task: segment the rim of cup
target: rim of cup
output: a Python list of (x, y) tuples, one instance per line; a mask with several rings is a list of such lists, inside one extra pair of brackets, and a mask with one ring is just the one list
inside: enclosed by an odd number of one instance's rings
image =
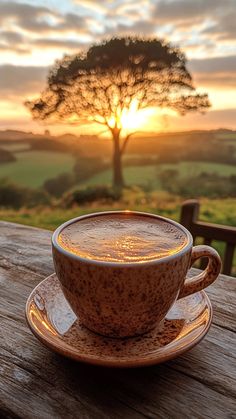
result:
[[(179, 257), (188, 252), (192, 247), (193, 243), (193, 239), (191, 233), (183, 226), (179, 223), (175, 221), (169, 219), (155, 214), (143, 212), (128, 210), (120, 210), (116, 211), (108, 211), (98, 212), (87, 214), (73, 218), (62, 224), (55, 230), (52, 236), (51, 243), (52, 241), (52, 246), (56, 248), (58, 252), (62, 253), (66, 256), (72, 259), (86, 263), (90, 264), (97, 265), (120, 267), (144, 266), (154, 264), (165, 262)], [(151, 218), (155, 218), (173, 225), (186, 234), (187, 241), (183, 248), (176, 252), (176, 253), (147, 261), (127, 262), (122, 262), (97, 260), (83, 257), (73, 253), (67, 250), (61, 246), (58, 242), (58, 236), (64, 229), (70, 225), (80, 221), (80, 220), (88, 218), (93, 218), (97, 216), (111, 215), (113, 214), (128, 214), (132, 215), (132, 214)]]

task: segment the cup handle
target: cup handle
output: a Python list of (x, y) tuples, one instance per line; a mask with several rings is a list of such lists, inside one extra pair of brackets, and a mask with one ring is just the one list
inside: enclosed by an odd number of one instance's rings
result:
[(202, 257), (208, 257), (208, 264), (205, 270), (199, 274), (191, 278), (187, 277), (181, 289), (179, 294), (178, 299), (185, 297), (189, 295), (197, 292), (207, 287), (213, 283), (217, 278), (220, 272), (221, 268), (221, 260), (219, 255), (217, 251), (211, 247), (206, 245), (200, 245), (193, 247), (191, 257), (190, 268), (194, 262), (198, 259)]

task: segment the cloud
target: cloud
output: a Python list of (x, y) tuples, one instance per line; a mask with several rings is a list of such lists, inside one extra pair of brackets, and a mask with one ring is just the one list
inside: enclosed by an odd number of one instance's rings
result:
[(23, 95), (34, 94), (38, 92), (45, 86), (46, 82), (46, 76), (48, 72), (48, 67), (36, 67), (32, 66), (28, 67), (20, 66), (16, 66), (7, 64), (0, 66), (0, 91), (4, 93), (4, 98)]
[(193, 27), (196, 27), (198, 32), (199, 42), (202, 36), (205, 42), (207, 36), (215, 35), (215, 38), (221, 40), (235, 40), (236, 32), (236, 4), (235, 0), (160, 0), (156, 5), (152, 15), (158, 24), (171, 23), (176, 28), (180, 30), (185, 29), (193, 30)]
[[(182, 118), (182, 127), (189, 128), (192, 126), (198, 127), (200, 129), (216, 129), (225, 127), (235, 129), (236, 127), (236, 109), (226, 109), (222, 110), (212, 110), (208, 112), (204, 115), (197, 114), (193, 115), (188, 114)], [(180, 124), (181, 122), (180, 118), (179, 120)]]
[(18, 43), (23, 42), (23, 37), (20, 33), (13, 31), (1, 31), (1, 40), (11, 43), (11, 42), (14, 43), (20, 44)]
[(0, 3), (0, 22), (3, 26), (8, 21), (12, 22), (21, 29), (38, 33), (58, 33), (62, 31), (83, 30), (87, 29), (86, 21), (84, 18), (74, 13), (59, 14), (59, 11), (53, 10), (46, 7), (38, 6), (33, 6), (29, 4), (19, 3), (8, 1), (4, 1)]
[[(236, 24), (236, 0), (138, 0), (74, 0), (59, 2), (50, 1), (22, 0), (0, 0), (0, 49), (2, 62), (9, 63), (0, 66), (0, 89), (6, 99), (11, 103), (22, 102), (30, 95), (38, 94), (46, 85), (46, 78), (48, 71), (46, 65), (50, 64), (64, 53), (74, 53), (86, 47), (88, 43), (98, 42), (102, 39), (112, 36), (132, 35), (149, 36), (157, 36), (168, 40), (182, 48), (190, 59), (187, 65), (193, 75), (194, 83), (210, 92), (218, 91), (217, 106), (221, 106), (221, 89), (225, 89), (222, 100), (222, 107), (234, 107), (233, 96), (236, 86), (236, 59), (235, 52)], [(212, 124), (224, 119), (230, 123), (235, 117), (233, 110), (222, 113), (208, 112), (207, 116), (201, 119), (196, 116), (190, 120), (200, 124), (203, 120)], [(231, 103), (226, 104), (231, 87)], [(20, 63), (25, 65), (9, 65), (10, 61), (15, 64)], [(227, 114), (232, 118), (227, 120)]]
[[(0, 33), (0, 50), (7, 53), (26, 54), (32, 53), (36, 47), (43, 47), (49, 49), (62, 49), (65, 53), (69, 50), (80, 50), (84, 43), (92, 42), (93, 27), (89, 27), (86, 19), (74, 13), (70, 12), (63, 14), (56, 10), (52, 10), (46, 7), (36, 6), (8, 1), (0, 2), (0, 22), (1, 26)], [(36, 34), (41, 36), (35, 39)]]
[(222, 40), (234, 40), (235, 42), (236, 36), (236, 2), (235, 4), (235, 8), (228, 13), (227, 13), (220, 17), (220, 18), (217, 22), (217, 19), (214, 24), (204, 30), (204, 34), (215, 35), (215, 39)]
[(200, 17), (205, 17), (207, 13), (211, 12), (211, 15), (218, 12), (219, 8), (225, 10), (227, 5), (231, 5), (232, 1), (230, 0), (224, 0), (222, 3), (222, 0), (174, 0), (170, 1), (162, 0), (157, 3), (155, 12), (154, 16), (161, 20), (181, 21), (188, 20), (196, 19)]
[(19, 54), (26, 53), (30, 51), (24, 44), (24, 37), (19, 32), (8, 30), (4, 30), (0, 32), (0, 50), (4, 51), (8, 51), (11, 50)]
[[(114, 1), (106, 0), (97, 1), (93, 0), (74, 0), (74, 5), (67, 3), (66, 13), (60, 9), (37, 5), (36, 3), (29, 4), (8, 0), (2, 0), (0, 4), (0, 19), (1, 25), (5, 39), (0, 42), (0, 48), (4, 51), (12, 51), (16, 53), (21, 53), (29, 52), (32, 47), (37, 45), (46, 46), (59, 49), (67, 48), (73, 50), (77, 48), (77, 44), (98, 41), (103, 37), (119, 35), (133, 34), (150, 36), (155, 35), (165, 38), (185, 48), (191, 53), (191, 42), (195, 42), (194, 48), (197, 53), (206, 55), (209, 51), (213, 54), (218, 54), (222, 46), (216, 40), (222, 41), (232, 40), (236, 33), (236, 27), (235, 23), (236, 17), (235, 0), (140, 0), (137, 5), (137, 0), (118, 0)], [(233, 46), (224, 44), (225, 51), (232, 51)], [(17, 36), (21, 38), (24, 30), (24, 37), (23, 42), (17, 41)], [(40, 41), (34, 43), (36, 33)], [(44, 2), (48, 5), (52, 3)], [(11, 37), (10, 33), (15, 33)]]
[(32, 43), (34, 46), (46, 48), (50, 49), (53, 48), (62, 48), (63, 50), (74, 49), (78, 52), (84, 47), (84, 43), (79, 42), (81, 41), (67, 40), (54, 39), (46, 38), (41, 38), (34, 40)]
[[(38, 66), (18, 66), (6, 64), (0, 66), (0, 90), (3, 92), (5, 97), (13, 97), (24, 95), (30, 95), (39, 93), (46, 85), (46, 78), (50, 67)], [(194, 59), (188, 62), (188, 67), (193, 76), (196, 86), (200, 85), (206, 87), (227, 88), (231, 87), (236, 88), (236, 80), (235, 76), (236, 70), (236, 54), (235, 56), (221, 57), (217, 57), (205, 59)], [(61, 46), (69, 46), (68, 41), (52, 41), (52, 47)], [(36, 42), (38, 46), (44, 48), (44, 42), (47, 47), (49, 40), (39, 39)], [(71, 47), (80, 50), (81, 44), (71, 41)]]
[(7, 52), (7, 53), (10, 52), (14, 52), (18, 54), (18, 55), (21, 54), (26, 54), (30, 53), (30, 49), (25, 47), (19, 47), (15, 46), (9, 47), (9, 45), (5, 45), (0, 43), (0, 51)]
[(222, 57), (223, 56), (218, 57), (199, 59), (192, 59), (189, 65), (193, 71), (195, 71), (199, 73), (210, 73), (211, 75), (214, 73), (231, 73), (236, 72), (236, 55), (232, 55), (234, 56), (230, 56)]
[(106, 14), (108, 6), (111, 6), (111, 2), (108, 0), (98, 0), (100, 1), (94, 0), (74, 0), (74, 3), (80, 7), (81, 7), (89, 12), (102, 14)]
[(116, 36), (134, 35), (141, 36), (145, 35), (146, 37), (151, 36), (155, 33), (156, 29), (156, 24), (152, 22), (148, 21), (138, 21), (131, 25), (129, 25), (121, 23), (118, 24), (112, 28), (106, 30), (106, 35)]
[(4, 1), (0, 3), (0, 21), (2, 25), (9, 19), (13, 20), (16, 25), (24, 29), (43, 30), (50, 28), (52, 26), (44, 19), (51, 17), (58, 17), (58, 13), (51, 10), (45, 7), (39, 6), (35, 7), (29, 4), (18, 3), (9, 1)]
[(66, 31), (72, 31), (88, 33), (88, 29), (86, 21), (84, 18), (74, 13), (68, 13), (62, 16), (61, 17), (61, 22), (54, 25), (53, 28), (51, 26), (51, 31), (57, 32)]
[(236, 88), (236, 55), (232, 56), (220, 57), (207, 58), (203, 59), (193, 59), (189, 61), (187, 65), (194, 77), (194, 82), (203, 86), (210, 87), (214, 86), (218, 88)]

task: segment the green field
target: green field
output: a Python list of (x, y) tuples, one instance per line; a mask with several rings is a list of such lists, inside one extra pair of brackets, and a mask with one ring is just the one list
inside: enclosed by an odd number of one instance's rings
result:
[[(55, 177), (61, 173), (66, 172), (71, 172), (73, 167), (74, 161), (72, 156), (58, 152), (44, 151), (20, 151), (28, 145), (26, 143), (8, 144), (6, 148), (15, 154), (17, 161), (12, 163), (0, 164), (0, 178), (7, 178), (21, 185), (36, 188), (42, 186), (45, 180)], [(126, 184), (131, 186), (136, 185), (146, 186), (154, 190), (160, 189), (158, 173), (163, 170), (168, 169), (178, 170), (180, 176), (196, 176), (202, 172), (211, 173), (216, 173), (222, 176), (236, 175), (236, 167), (232, 165), (204, 162), (183, 162), (179, 163), (141, 166), (124, 166), (124, 175)], [(98, 173), (82, 184), (85, 186), (92, 186), (112, 183), (112, 170), (108, 169)]]
[(41, 151), (24, 151), (16, 154), (17, 161), (12, 163), (2, 164), (0, 166), (0, 178), (8, 178), (21, 185), (34, 188), (42, 186), (45, 180), (52, 178), (64, 172), (71, 172), (73, 167), (74, 161), (73, 157), (67, 154), (57, 152)]
[[(160, 189), (160, 184), (158, 178), (158, 174), (161, 170), (170, 169), (178, 170), (180, 175), (184, 177), (189, 176), (196, 176), (203, 172), (210, 173), (215, 173), (219, 175), (224, 176), (236, 175), (236, 166), (231, 165), (214, 163), (204, 162), (180, 162), (182, 163), (165, 164), (145, 166), (140, 166), (124, 167), (124, 175), (126, 184), (131, 186), (134, 185), (150, 186), (151, 189)], [(111, 169), (109, 169), (97, 174), (86, 181), (83, 185), (92, 186), (107, 184), (111, 184), (112, 180), (112, 173)]]

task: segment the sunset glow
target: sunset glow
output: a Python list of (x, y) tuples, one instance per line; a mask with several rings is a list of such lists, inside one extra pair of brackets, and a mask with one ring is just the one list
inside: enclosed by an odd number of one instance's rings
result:
[(152, 116), (157, 114), (157, 110), (149, 108), (145, 109), (138, 109), (138, 102), (137, 100), (133, 100), (129, 109), (124, 109), (119, 120), (115, 121), (115, 117), (110, 118), (109, 123), (112, 126), (114, 126), (116, 121), (118, 126), (118, 127), (128, 131), (131, 130), (148, 130), (148, 129), (151, 119)]
[(0, 33), (0, 87), (1, 91), (0, 104), (0, 129), (14, 128), (42, 132), (46, 127), (56, 134), (62, 131), (81, 132), (96, 131), (97, 127), (79, 126), (73, 118), (66, 124), (42, 124), (32, 121), (31, 115), (24, 106), (25, 100), (39, 95), (46, 85), (48, 71), (57, 59), (61, 59), (66, 54), (74, 54), (88, 48), (91, 44), (113, 36), (133, 35), (154, 36), (160, 37), (180, 47), (187, 56), (189, 69), (193, 77), (194, 83), (200, 92), (208, 92), (212, 107), (205, 115), (191, 114), (183, 118), (170, 111), (148, 109), (137, 112), (137, 103), (133, 102), (131, 108), (123, 112), (119, 123), (127, 130), (134, 129), (148, 131), (201, 129), (208, 129), (224, 127), (236, 128), (236, 75), (236, 45), (234, 28), (235, 14), (235, 3), (230, 0), (216, 2), (213, 9), (211, 0), (206, 0), (199, 5), (199, 1), (181, 0), (140, 0), (139, 5), (133, 0), (112, 2), (108, 0), (97, 1), (63, 0), (57, 3), (53, 0), (1, 0), (0, 5), (1, 26)]

